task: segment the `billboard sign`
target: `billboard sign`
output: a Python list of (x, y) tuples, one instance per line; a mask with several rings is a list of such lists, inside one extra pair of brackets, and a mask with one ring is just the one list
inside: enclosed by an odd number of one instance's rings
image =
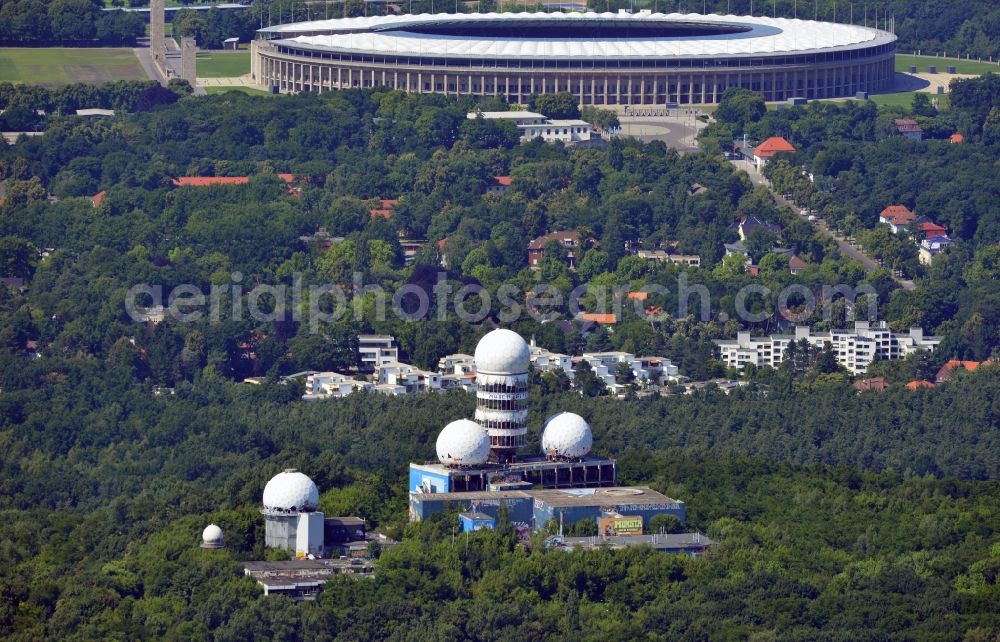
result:
[(643, 535), (643, 520), (641, 516), (617, 516), (602, 518), (599, 521), (599, 532), (603, 535)]

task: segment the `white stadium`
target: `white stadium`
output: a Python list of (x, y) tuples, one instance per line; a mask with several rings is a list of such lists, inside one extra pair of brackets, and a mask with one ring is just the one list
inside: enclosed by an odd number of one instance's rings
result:
[(526, 103), (531, 95), (560, 92), (574, 93), (582, 105), (626, 105), (709, 104), (718, 102), (727, 87), (741, 87), (762, 93), (768, 99), (853, 97), (859, 92), (872, 92), (892, 87), (896, 36), (887, 30), (866, 26), (795, 19), (723, 15), (589, 12), (577, 13), (429, 14), (350, 18), (303, 22), (262, 28), (252, 46), (252, 74), (256, 83), (282, 93), (384, 87), (418, 93), (437, 93), (460, 96), (497, 96), (514, 103)]

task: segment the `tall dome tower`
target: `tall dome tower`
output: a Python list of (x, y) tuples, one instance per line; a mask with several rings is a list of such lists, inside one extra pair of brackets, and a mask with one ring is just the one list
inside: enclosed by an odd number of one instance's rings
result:
[(521, 336), (511, 330), (497, 329), (484, 336), (477, 345), (475, 353), (477, 393), (476, 422), (488, 430), (491, 449), (491, 459), (501, 462), (510, 462), (518, 449), (526, 443), (527, 429), (528, 375), (530, 352), (527, 344)]
[(264, 488), (261, 512), (265, 517), (265, 547), (278, 548), (294, 551), (297, 556), (320, 555), (323, 551), (323, 513), (318, 511), (319, 497), (317, 486), (308, 476), (295, 469), (287, 469), (270, 479)]

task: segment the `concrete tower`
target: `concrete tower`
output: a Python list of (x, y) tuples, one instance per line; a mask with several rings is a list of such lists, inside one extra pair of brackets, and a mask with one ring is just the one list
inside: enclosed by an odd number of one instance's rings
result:
[(182, 78), (188, 81), (193, 89), (196, 85), (196, 59), (197, 47), (195, 39), (191, 37), (185, 37), (181, 39), (182, 61)]
[(294, 469), (287, 469), (271, 479), (265, 486), (261, 512), (265, 517), (265, 546), (293, 551), (298, 558), (311, 554), (322, 555), (324, 546), (323, 513), (317, 510), (319, 496), (317, 487), (309, 477)]
[(152, 60), (166, 76), (165, 41), (165, 17), (164, 0), (150, 0), (150, 49)]
[(513, 460), (517, 449), (525, 445), (527, 433), (528, 373), (530, 358), (530, 351), (524, 339), (514, 332), (504, 329), (498, 329), (489, 333), (481, 339), (475, 350), (477, 393), (476, 422), (488, 431), (491, 449), (490, 458), (495, 461), (504, 463)]

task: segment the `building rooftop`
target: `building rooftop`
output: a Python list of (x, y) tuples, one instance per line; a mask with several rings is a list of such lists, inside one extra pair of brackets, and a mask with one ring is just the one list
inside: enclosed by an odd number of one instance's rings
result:
[(543, 501), (555, 507), (561, 507), (592, 506), (597, 503), (610, 505), (621, 504), (651, 504), (655, 505), (674, 504), (679, 504), (683, 502), (665, 496), (647, 487), (637, 486), (635, 487), (616, 487), (569, 489), (548, 489), (527, 491), (531, 496), (537, 500)]
[(539, 113), (524, 111), (484, 111), (480, 112), (467, 112), (467, 119), (474, 119), (481, 115), (485, 119), (509, 119), (513, 120), (526, 119), (539, 119), (548, 120), (545, 116)]
[(766, 158), (771, 157), (778, 153), (793, 153), (797, 151), (787, 140), (782, 137), (769, 137), (754, 149), (754, 154), (759, 157)]

